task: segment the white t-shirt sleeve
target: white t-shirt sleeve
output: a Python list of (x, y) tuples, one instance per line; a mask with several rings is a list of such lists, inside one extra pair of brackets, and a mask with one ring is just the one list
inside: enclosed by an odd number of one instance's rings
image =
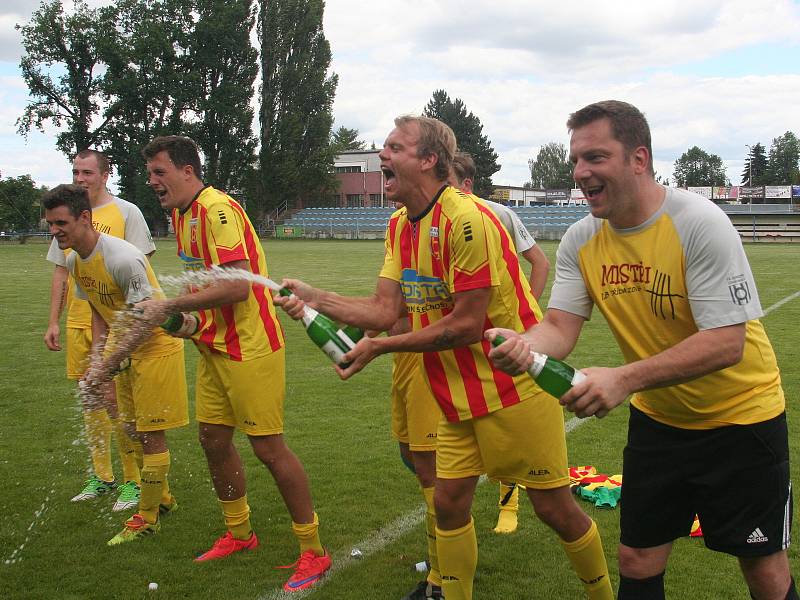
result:
[(556, 309), (580, 316), (588, 320), (591, 316), (594, 303), (589, 294), (582, 275), (578, 261), (578, 250), (588, 238), (590, 225), (585, 219), (570, 226), (560, 243), (558, 247), (556, 261), (556, 273), (548, 304), (548, 309)]
[(129, 242), (135, 246), (145, 255), (149, 254), (155, 250), (155, 245), (150, 234), (149, 228), (143, 215), (140, 209), (132, 203), (120, 200), (119, 204), (125, 216), (125, 240)]
[(686, 282), (692, 314), (699, 330), (709, 329), (742, 323), (761, 317), (763, 313), (753, 275), (739, 236), (727, 215), (714, 204), (701, 205), (701, 212), (691, 211), (691, 216), (683, 212), (674, 216), (686, 255)]
[(127, 304), (134, 304), (152, 297), (153, 293), (147, 274), (146, 259), (136, 248), (132, 248), (131, 244), (121, 243), (117, 240), (105, 238), (106, 243), (104, 249), (107, 268), (113, 279), (122, 292)]
[(46, 258), (49, 262), (53, 263), (58, 266), (66, 267), (66, 255), (64, 251), (58, 247), (58, 244), (54, 236), (51, 241)]
[(65, 259), (65, 264), (63, 265), (73, 277), (74, 294), (76, 298), (83, 300), (88, 300), (88, 296), (84, 292), (80, 285), (78, 285), (76, 277), (74, 278), (75, 263), (78, 258), (78, 253), (73, 251)]

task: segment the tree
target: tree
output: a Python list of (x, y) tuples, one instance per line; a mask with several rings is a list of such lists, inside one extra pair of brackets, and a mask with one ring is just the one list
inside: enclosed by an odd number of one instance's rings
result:
[(800, 183), (800, 141), (794, 133), (788, 131), (782, 135), (773, 139), (768, 155), (765, 178), (768, 185), (784, 185)]
[(725, 168), (719, 156), (705, 152), (697, 146), (693, 146), (682, 155), (674, 164), (673, 178), (675, 185), (679, 187), (700, 186), (719, 186), (728, 184)]
[(262, 0), (258, 26), (261, 54), (262, 81), (260, 119), (260, 136), (261, 146), (259, 160), (265, 196), (263, 208), (270, 208), (286, 201), (291, 205), (321, 196), (337, 184), (332, 170), (335, 149), (330, 143), (332, 122), (332, 106), (338, 79), (335, 74), (327, 75), (331, 59), (330, 46), (323, 32), (324, 0)]
[(463, 101), (459, 99), (451, 100), (448, 94), (443, 90), (436, 90), (422, 113), (426, 116), (436, 118), (449, 125), (455, 134), (459, 150), (470, 154), (475, 161), (477, 174), (472, 186), (476, 195), (484, 197), (491, 195), (493, 188), (491, 177), (501, 168), (497, 163), (498, 156), (494, 150), (487, 136), (483, 134), (481, 120), (467, 109)]
[(139, 205), (153, 229), (166, 229), (166, 221), (164, 213), (146, 182), (145, 166), (140, 151), (154, 136), (189, 133), (185, 115), (195, 100), (193, 96), (196, 88), (190, 84), (196, 76), (193, 72), (194, 67), (190, 60), (190, 46), (194, 24), (191, 14), (179, 0), (118, 0), (115, 15), (118, 34), (115, 44), (107, 48), (108, 77), (104, 87), (119, 107), (118, 114), (108, 128), (106, 139), (106, 149), (118, 172), (120, 187), (125, 197)]
[(186, 132), (199, 144), (205, 159), (203, 177), (205, 182), (218, 188), (238, 192), (242, 191), (246, 174), (253, 166), (256, 144), (252, 129), (254, 111), (251, 105), (254, 84), (258, 71), (258, 52), (250, 42), (250, 33), (256, 21), (252, 0), (194, 0), (198, 16), (193, 38), (203, 42), (191, 44), (189, 51), (189, 61), (192, 66), (190, 85), (194, 91), (192, 95), (196, 101), (188, 106), (194, 116)]
[(366, 147), (366, 143), (359, 139), (359, 131), (356, 129), (351, 129), (341, 126), (333, 134), (331, 143), (336, 149), (337, 153), (348, 150), (364, 150)]
[(741, 179), (741, 183), (750, 186), (757, 186), (764, 185), (767, 166), (767, 160), (764, 145), (757, 143), (749, 147), (750, 149), (744, 168)]
[(103, 48), (115, 39), (113, 9), (109, 7), (91, 9), (81, 0), (76, 1), (74, 12), (66, 16), (60, 0), (42, 3), (28, 24), (16, 27), (21, 33), (25, 53), (20, 62), (21, 73), (32, 99), (17, 122), (19, 134), (27, 135), (33, 127), (42, 131), (48, 122), (61, 130), (56, 137), (56, 147), (70, 158), (78, 151), (98, 144), (103, 138), (106, 129), (116, 112), (109, 108), (104, 86), (109, 74), (104, 73)]
[(9, 177), (0, 181), (0, 229), (7, 231), (28, 231), (36, 229), (40, 216), (40, 200), (44, 190), (37, 188), (29, 175), (24, 175), (17, 177)]
[(561, 143), (551, 142), (541, 147), (535, 160), (529, 159), (528, 163), (531, 174), (531, 186), (535, 189), (556, 189), (571, 188), (573, 184), (573, 168), (567, 157), (567, 148)]

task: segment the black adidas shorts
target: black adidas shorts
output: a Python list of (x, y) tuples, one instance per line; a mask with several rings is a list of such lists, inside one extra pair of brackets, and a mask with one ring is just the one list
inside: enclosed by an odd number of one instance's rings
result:
[(631, 405), (627, 446), (624, 450), (623, 478), (621, 506), (621, 544), (636, 548), (654, 547), (689, 534), (694, 515), (698, 513), (706, 547), (740, 557), (765, 556), (787, 548), (789, 544), (792, 518), (791, 484), (789, 470), (788, 436), (785, 413), (765, 422), (751, 425), (736, 425), (710, 430), (687, 430), (660, 424)]

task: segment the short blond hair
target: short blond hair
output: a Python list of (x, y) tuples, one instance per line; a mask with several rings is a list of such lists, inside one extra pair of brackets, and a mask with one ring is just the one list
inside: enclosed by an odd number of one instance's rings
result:
[(455, 135), (448, 125), (437, 119), (429, 117), (410, 115), (398, 116), (394, 121), (396, 127), (403, 128), (409, 124), (416, 123), (419, 129), (420, 135), (417, 142), (418, 146), (417, 155), (420, 158), (433, 154), (437, 156), (437, 163), (434, 171), (438, 180), (443, 182), (448, 180), (457, 146)]

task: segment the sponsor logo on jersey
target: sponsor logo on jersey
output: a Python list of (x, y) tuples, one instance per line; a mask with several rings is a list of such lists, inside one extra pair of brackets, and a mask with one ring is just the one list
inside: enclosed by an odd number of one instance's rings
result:
[(102, 233), (109, 234), (111, 233), (111, 225), (102, 223), (97, 221), (92, 221), (92, 225), (95, 230)]
[(183, 263), (184, 270), (193, 271), (204, 270), (205, 268), (203, 259), (195, 257), (189, 256), (181, 249), (178, 254), (179, 258)]
[(630, 283), (639, 284), (645, 284), (650, 283), (650, 275), (652, 267), (648, 266), (644, 266), (642, 262), (633, 264), (626, 263), (607, 265), (602, 265), (602, 275), (601, 286), (612, 285), (616, 286)]
[(660, 272), (656, 270), (651, 287), (645, 290), (650, 294), (650, 307), (654, 316), (665, 320), (669, 318), (675, 320), (676, 316), (674, 299), (684, 297), (683, 295), (672, 293), (671, 288), (671, 275)]
[(404, 269), (401, 276), (401, 288), (408, 310), (415, 312), (425, 312), (436, 309), (448, 308), (452, 306), (452, 298), (444, 282), (438, 278), (419, 275), (414, 269)]

